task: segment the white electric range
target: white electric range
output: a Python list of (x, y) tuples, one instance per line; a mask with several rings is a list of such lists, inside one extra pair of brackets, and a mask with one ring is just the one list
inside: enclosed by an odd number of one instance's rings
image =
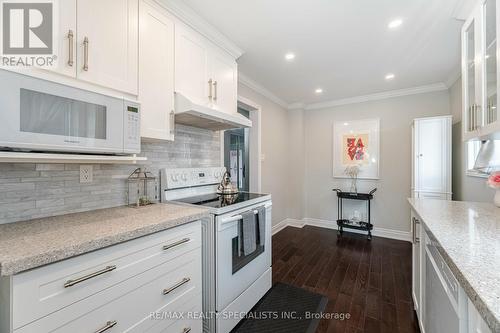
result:
[[(243, 314), (249, 311), (264, 295), (272, 287), (271, 248), (272, 202), (271, 195), (242, 192), (234, 196), (220, 196), (216, 192), (224, 174), (226, 168), (190, 168), (188, 169), (161, 169), (162, 202), (167, 201), (180, 204), (202, 206), (208, 208), (211, 213), (211, 220), (203, 222), (203, 276), (204, 332), (213, 333), (229, 333), (241, 319)], [(243, 222), (241, 213), (252, 211), (257, 214), (260, 207), (265, 207), (265, 234), (256, 238), (255, 251), (247, 255), (241, 254), (239, 239)]]

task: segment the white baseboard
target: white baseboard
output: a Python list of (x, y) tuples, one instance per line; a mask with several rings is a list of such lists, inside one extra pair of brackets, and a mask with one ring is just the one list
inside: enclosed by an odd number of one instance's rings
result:
[[(306, 225), (324, 228), (337, 230), (337, 225), (336, 221), (323, 220), (319, 219), (305, 218), (301, 220), (297, 219), (286, 219), (273, 226), (272, 234), (274, 235), (285, 228), (289, 226), (298, 228), (302, 228)], [(411, 232), (406, 232), (397, 230), (382, 228), (373, 227), (372, 234), (374, 236), (405, 241), (411, 242)], [(367, 233), (362, 231), (353, 229), (347, 231), (350, 232), (363, 234)]]

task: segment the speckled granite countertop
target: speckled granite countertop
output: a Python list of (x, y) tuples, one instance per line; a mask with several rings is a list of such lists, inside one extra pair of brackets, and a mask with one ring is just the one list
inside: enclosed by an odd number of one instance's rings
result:
[(500, 209), (491, 204), (425, 199), (408, 199), (411, 205), (417, 213), (433, 238), (438, 242), (438, 249), (465, 291), (493, 332), (500, 332)]
[(10, 275), (72, 257), (177, 226), (197, 220), (208, 217), (208, 210), (202, 208), (168, 204), (158, 204), (140, 208), (120, 207), (66, 215), (0, 225), (0, 276)]

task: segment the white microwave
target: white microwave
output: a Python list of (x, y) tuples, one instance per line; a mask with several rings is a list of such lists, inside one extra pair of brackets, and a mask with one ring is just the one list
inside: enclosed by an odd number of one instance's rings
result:
[(4, 70), (0, 70), (0, 149), (5, 150), (49, 151), (96, 154), (132, 154), (140, 152), (140, 105), (136, 102), (104, 95)]

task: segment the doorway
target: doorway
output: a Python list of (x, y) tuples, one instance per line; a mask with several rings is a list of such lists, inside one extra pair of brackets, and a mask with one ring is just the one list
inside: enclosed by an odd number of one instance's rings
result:
[[(240, 129), (226, 130), (224, 133), (224, 165), (229, 172), (233, 181), (238, 187), (239, 191), (250, 192), (250, 182), (249, 178), (250, 172), (250, 129), (246, 128), (242, 128)], [(250, 118), (250, 112), (244, 109), (239, 107), (237, 112), (247, 118)]]

